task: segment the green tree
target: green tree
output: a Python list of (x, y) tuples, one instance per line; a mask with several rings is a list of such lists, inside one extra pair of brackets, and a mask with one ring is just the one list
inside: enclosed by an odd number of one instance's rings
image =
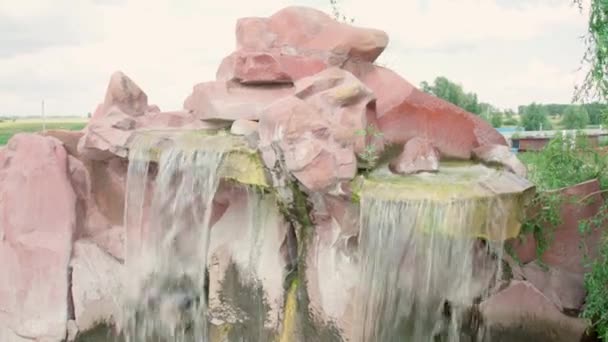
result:
[(604, 111), (605, 113), (608, 109), (608, 105), (597, 102), (592, 102), (594, 103), (588, 103), (583, 105), (589, 115), (590, 124), (596, 125), (601, 124), (602, 124), (603, 117)]
[(490, 123), (491, 123), (493, 127), (498, 128), (502, 126), (503, 122), (503, 117), (502, 113), (498, 112), (495, 112), (491, 114), (490, 119)]
[[(589, 65), (589, 70), (582, 85), (576, 88), (575, 94), (575, 98), (581, 100), (592, 98), (608, 100), (608, 0), (590, 0), (590, 8), (588, 22), (588, 32), (585, 38), (587, 48), (583, 58), (583, 64)], [(582, 10), (583, 0), (574, 0)]]
[(584, 107), (580, 106), (569, 106), (563, 114), (562, 123), (566, 129), (582, 129), (586, 128), (589, 123), (589, 116), (587, 112)]
[(543, 129), (544, 130), (551, 129), (552, 125), (548, 119), (546, 108), (539, 104), (533, 103), (523, 108), (523, 113), (520, 113), (521, 117), (521, 124), (526, 131), (537, 130)]
[(462, 86), (451, 81), (445, 77), (441, 76), (435, 79), (432, 85), (425, 81), (420, 84), (421, 90), (428, 93), (445, 100), (470, 112), (479, 115), (482, 111), (478, 99), (477, 94), (470, 92), (465, 92)]

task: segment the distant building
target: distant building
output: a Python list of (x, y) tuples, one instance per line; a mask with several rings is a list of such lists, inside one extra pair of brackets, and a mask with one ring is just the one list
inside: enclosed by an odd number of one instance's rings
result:
[[(575, 134), (575, 131), (550, 130), (552, 131), (524, 131), (503, 133), (513, 150), (517, 152), (537, 151), (542, 150), (547, 143), (559, 132), (568, 132), (568, 134)], [(601, 129), (587, 129), (581, 130), (587, 137), (588, 141), (591, 146), (596, 147), (608, 139), (608, 131)]]

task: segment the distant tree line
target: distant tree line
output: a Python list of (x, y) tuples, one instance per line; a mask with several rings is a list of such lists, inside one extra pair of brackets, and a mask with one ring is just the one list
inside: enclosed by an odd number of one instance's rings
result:
[(560, 128), (571, 129), (585, 128), (589, 125), (608, 125), (608, 105), (597, 102), (585, 104), (541, 104), (535, 103), (519, 106), (517, 113), (510, 109), (502, 110), (488, 103), (481, 102), (476, 93), (464, 90), (463, 86), (440, 75), (431, 84), (425, 81), (420, 84), (421, 90), (443, 99), (483, 118), (489, 122), (495, 127), (510, 126), (519, 126), (526, 130), (545, 130), (555, 128), (555, 124), (559, 124)]

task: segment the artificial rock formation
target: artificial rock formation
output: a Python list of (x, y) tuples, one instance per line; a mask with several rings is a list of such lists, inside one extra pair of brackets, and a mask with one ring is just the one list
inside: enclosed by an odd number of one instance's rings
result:
[(314, 75), (328, 67), (341, 66), (348, 60), (355, 60), (373, 62), (388, 45), (388, 36), (383, 31), (355, 27), (334, 21), (329, 15), (315, 9), (300, 7), (288, 7), (267, 18), (244, 18), (239, 20), (236, 27), (237, 50), (223, 61), (218, 71), (217, 79), (226, 81), (234, 79), (246, 84), (291, 83), (305, 77)]
[[(146, 93), (121, 71), (111, 76), (104, 100), (82, 132), (50, 131), (44, 135), (18, 134), (0, 152), (0, 288), (0, 340), (9, 342), (36, 341), (53, 342), (75, 337), (100, 322), (119, 325), (116, 301), (124, 290), (119, 271), (126, 268), (126, 244), (145, 239), (143, 232), (126, 231), (125, 198), (134, 185), (128, 182), (129, 157), (136, 139), (150, 138), (146, 179), (133, 180), (155, 190), (159, 152), (165, 149), (185, 151), (228, 148), (218, 172), (223, 179), (212, 201), (210, 245), (208, 254), (210, 310), (214, 325), (227, 326), (227, 334), (242, 332), (281, 337), (281, 341), (298, 340), (304, 331), (316, 334), (311, 339), (340, 335), (344, 339), (354, 338), (358, 315), (353, 302), (360, 275), (360, 230), (357, 182), (358, 168), (376, 166), (369, 162), (371, 150), (387, 170), (374, 183), (387, 198), (404, 202), (414, 195), (429, 199), (423, 188), (382, 182), (382, 177), (416, 177), (416, 181), (442, 172), (441, 158), (473, 159), (505, 167), (508, 172), (495, 179), (480, 178), (466, 199), (477, 205), (488, 205), (477, 197), (494, 200), (498, 193), (516, 197), (529, 190), (521, 163), (506, 147), (506, 140), (483, 119), (421, 91), (390, 70), (372, 64), (389, 43), (385, 32), (336, 22), (327, 15), (311, 8), (288, 7), (267, 18), (241, 18), (236, 25), (237, 49), (221, 63), (216, 80), (196, 84), (180, 110), (164, 112), (149, 103)], [(511, 303), (537, 303), (548, 310), (525, 309), (536, 318), (580, 329), (580, 321), (566, 318), (559, 310), (578, 309), (582, 296), (579, 278), (571, 278), (569, 271), (581, 275), (566, 262), (575, 252), (569, 248), (564, 255), (552, 251), (546, 256), (549, 266), (563, 268), (545, 275), (530, 264), (523, 267), (505, 290), (492, 289), (481, 310), (488, 320), (508, 328), (522, 321), (522, 312)], [(517, 234), (520, 225), (517, 208), (509, 206), (502, 227), (483, 215), (474, 219), (495, 230), (483, 238), (499, 241)], [(150, 198), (145, 197), (142, 222), (149, 220)], [(569, 231), (558, 235), (558, 244), (572, 239)], [(567, 287), (556, 286), (556, 279), (571, 279)], [(263, 311), (265, 320), (247, 314)], [(450, 197), (435, 188), (433, 192), (439, 196)]]
[[(294, 96), (275, 102), (266, 108), (260, 119), (260, 149), (268, 167), (273, 169), (278, 158), (284, 158), (287, 170), (293, 174), (309, 191), (326, 191), (335, 188), (340, 182), (350, 180), (356, 175), (356, 158), (355, 151), (364, 149), (365, 141), (363, 136), (357, 136), (356, 131), (365, 129), (368, 104), (373, 98), (370, 91), (348, 72), (332, 67), (312, 77), (302, 79), (295, 84), (296, 92)], [(277, 152), (283, 155), (278, 157)]]
[(76, 195), (70, 183), (68, 167), (68, 156), (62, 145), (57, 139), (26, 134), (18, 134), (11, 139), (7, 147), (0, 150), (0, 265), (0, 340), (13, 342), (34, 340), (61, 341), (65, 336), (68, 317), (68, 265), (70, 261), (73, 237), (76, 226)]

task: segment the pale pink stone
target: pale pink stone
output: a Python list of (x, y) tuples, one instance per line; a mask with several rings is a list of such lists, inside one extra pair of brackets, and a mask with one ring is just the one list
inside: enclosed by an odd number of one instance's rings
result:
[(391, 171), (400, 174), (410, 174), (420, 172), (434, 172), (439, 170), (439, 154), (430, 142), (421, 137), (417, 137), (410, 140), (405, 144), (402, 153), (390, 163), (390, 167)]
[(9, 142), (7, 148), (0, 150), (0, 180), (0, 265), (0, 336), (14, 336), (13, 341), (21, 341), (14, 335), (39, 341), (60, 341), (66, 337), (68, 282), (68, 265), (71, 253), (73, 234), (76, 224), (76, 197), (68, 176), (68, 155), (58, 139), (32, 134), (16, 134)]
[(480, 308), (484, 323), (498, 333), (515, 332), (529, 336), (535, 336), (537, 341), (549, 341), (564, 342), (579, 341), (583, 335), (587, 326), (584, 319), (569, 317), (560, 312), (558, 307), (530, 283), (523, 281), (512, 281), (505, 289), (495, 294), (481, 303)]
[(522, 177), (526, 177), (527, 173), (526, 167), (509, 148), (508, 146), (502, 145), (484, 145), (473, 149), (473, 155), (474, 157), (484, 162), (498, 164), (503, 166), (510, 171)]
[(235, 82), (217, 82), (208, 82), (199, 84), (194, 87), (193, 92), (185, 101), (184, 108), (194, 114), (197, 118), (204, 119), (212, 119), (235, 120), (239, 119), (258, 120), (261, 112), (264, 108), (276, 100), (293, 94), (293, 87), (289, 86), (247, 86), (241, 85)]
[(376, 109), (379, 127), (388, 143), (403, 144), (414, 137), (422, 137), (429, 141), (439, 151), (442, 156), (466, 159), (470, 159), (475, 148), (487, 145), (507, 145), (505, 138), (487, 122), (481, 118), (443, 100), (421, 91), (391, 70), (368, 63), (349, 63), (345, 68), (355, 74), (377, 96)]

